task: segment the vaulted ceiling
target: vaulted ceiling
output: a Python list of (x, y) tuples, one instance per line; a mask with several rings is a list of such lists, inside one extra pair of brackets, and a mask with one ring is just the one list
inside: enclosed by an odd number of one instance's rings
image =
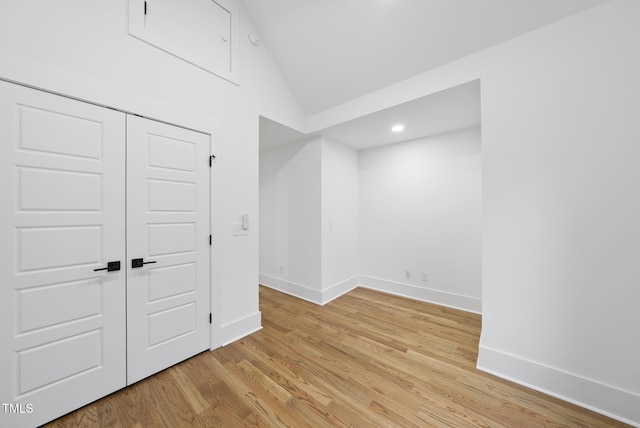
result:
[(463, 57), (604, 2), (606, 0), (241, 0), (262, 39), (306, 113), (313, 114)]
[[(257, 30), (257, 35), (278, 66), (305, 113), (313, 115), (392, 84), (438, 67), (602, 3), (608, 0), (240, 0)], [(479, 85), (470, 85), (448, 94), (434, 94), (452, 110), (466, 111), (468, 115), (458, 115), (460, 123), (456, 125), (452, 120), (455, 116), (432, 116), (439, 110), (435, 105), (436, 100), (417, 100), (408, 106), (401, 106), (344, 124), (322, 132), (358, 149), (399, 141), (399, 135), (371, 141), (372, 124), (395, 120), (399, 113), (417, 116), (420, 108), (424, 119), (429, 111), (428, 120), (414, 121), (416, 126), (421, 125), (426, 129), (413, 129), (414, 134), (433, 135), (439, 128), (434, 123), (445, 120), (447, 128), (470, 126), (472, 106), (479, 123)], [(265, 121), (260, 145), (264, 149), (305, 135), (278, 128), (277, 124)]]

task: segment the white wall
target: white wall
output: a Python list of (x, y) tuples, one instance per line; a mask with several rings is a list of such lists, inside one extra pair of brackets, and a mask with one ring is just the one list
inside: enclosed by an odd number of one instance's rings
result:
[(359, 234), (358, 217), (358, 208), (359, 179), (358, 174), (359, 156), (357, 151), (327, 137), (323, 137), (322, 154), (322, 205), (321, 209), (322, 223), (322, 278), (323, 304), (358, 285), (358, 238)]
[[(480, 128), (473, 128), (359, 152), (325, 136), (260, 152), (260, 280), (262, 284), (319, 304), (324, 304), (359, 285), (476, 312), (481, 312), (481, 177)], [(428, 272), (428, 283), (421, 280), (422, 271)], [(412, 278), (405, 278), (405, 270), (411, 270)]]
[(260, 283), (315, 301), (322, 284), (321, 271), (321, 138), (316, 138), (309, 141), (304, 141), (261, 152), (260, 159)]
[(255, 48), (248, 42), (247, 34), (254, 29), (242, 11), (240, 22), (240, 86), (235, 85), (204, 71), (128, 35), (128, 0), (89, 2), (80, 0), (46, 1), (2, 0), (0, 8), (0, 77), (97, 103), (213, 133), (213, 151), (217, 156), (213, 170), (212, 194), (213, 268), (212, 307), (214, 322), (213, 347), (218, 346), (260, 328), (260, 315), (258, 307), (258, 228), (252, 228), (248, 236), (232, 237), (232, 225), (245, 212), (256, 220), (258, 213), (258, 118), (261, 113), (293, 127), (300, 127), (304, 116), (265, 48)]
[[(481, 159), (480, 128), (471, 128), (441, 135), (360, 151), (360, 283), (364, 286), (475, 312), (481, 312)], [(422, 281), (422, 272), (427, 272), (427, 281)], [(410, 271), (410, 278), (406, 277), (406, 270)]]
[(637, 265), (640, 258), (640, 154), (638, 117), (640, 113), (640, 2), (633, 0), (614, 0), (520, 37), (308, 118), (309, 132), (480, 78), (482, 97), (482, 169), (483, 173), (482, 282), (483, 327), (478, 366), (482, 369), (640, 426), (640, 342), (638, 338), (640, 290)]
[(640, 327), (638, 262), (640, 258), (640, 128), (637, 123), (640, 112), (640, 2), (615, 1), (500, 47), (497, 53), (505, 60), (485, 74), (483, 81), (484, 207), (484, 277), (483, 328), (479, 366), (498, 373), (640, 423)]
[(357, 151), (322, 136), (260, 152), (260, 283), (318, 304), (324, 304), (358, 285), (357, 252), (358, 156)]

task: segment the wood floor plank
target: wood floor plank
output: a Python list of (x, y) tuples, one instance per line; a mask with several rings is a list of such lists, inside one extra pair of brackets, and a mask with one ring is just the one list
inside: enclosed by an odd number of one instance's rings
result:
[(489, 427), (493, 428), (532, 427), (626, 427), (623, 423), (477, 370), (475, 366), (482, 319), (479, 315), (359, 288), (322, 307), (261, 286), (260, 297), (263, 329), (220, 349), (203, 353), (50, 423), (46, 427), (314, 427)]
[(51, 428), (65, 428), (69, 427), (88, 428), (96, 427), (100, 426), (97, 410), (97, 405), (93, 403), (70, 413), (64, 417), (54, 421), (48, 425)]
[(194, 413), (199, 414), (209, 407), (209, 404), (200, 392), (193, 378), (188, 375), (188, 371), (186, 365), (178, 365), (170, 372), (173, 377), (180, 390)]

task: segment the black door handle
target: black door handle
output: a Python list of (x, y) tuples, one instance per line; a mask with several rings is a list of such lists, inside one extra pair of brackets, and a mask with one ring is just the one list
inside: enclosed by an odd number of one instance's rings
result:
[(144, 263), (143, 258), (137, 258), (132, 260), (131, 268), (139, 268), (146, 264), (150, 264), (157, 263), (157, 261), (151, 261), (145, 262)]
[(94, 269), (94, 271), (101, 271), (106, 270), (109, 272), (115, 271), (119, 271), (121, 268), (120, 261), (113, 261), (107, 263), (107, 267), (102, 268)]

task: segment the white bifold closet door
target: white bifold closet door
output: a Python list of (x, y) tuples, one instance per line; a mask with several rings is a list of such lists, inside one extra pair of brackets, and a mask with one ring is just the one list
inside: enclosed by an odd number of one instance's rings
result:
[[(0, 81), (0, 332), (0, 426), (31, 427), (47, 422), (209, 348), (209, 140), (207, 135)], [(141, 263), (156, 262), (133, 267), (132, 259), (142, 259)]]
[[(203, 134), (134, 116), (127, 117), (127, 242), (128, 265), (127, 302), (127, 375), (129, 384), (207, 349), (210, 343), (209, 304), (209, 135)], [(134, 259), (139, 266), (133, 268)]]
[(126, 270), (94, 270), (106, 267), (108, 262), (125, 262), (125, 145), (125, 117), (122, 113), (0, 81), (0, 401), (14, 406), (6, 411), (0, 408), (0, 427), (32, 427), (68, 412), (126, 385)]

